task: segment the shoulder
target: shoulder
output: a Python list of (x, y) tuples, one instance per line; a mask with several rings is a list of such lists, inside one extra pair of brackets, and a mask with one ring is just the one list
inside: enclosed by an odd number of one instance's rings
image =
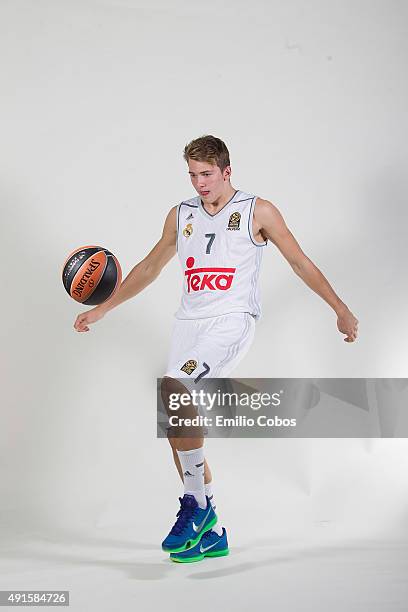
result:
[(276, 206), (270, 201), (257, 196), (255, 204), (255, 211), (263, 213), (273, 210), (278, 210)]
[(174, 227), (177, 229), (179, 222), (182, 222), (182, 219), (189, 215), (192, 211), (198, 207), (193, 198), (193, 199), (183, 201), (178, 204), (173, 206), (168, 212), (166, 217), (165, 224), (170, 227)]
[(262, 221), (275, 220), (281, 217), (280, 211), (275, 204), (268, 200), (258, 197), (257, 196), (254, 211), (254, 215), (257, 220)]
[(169, 211), (167, 214), (167, 218), (175, 219), (182, 209), (186, 211), (190, 210), (193, 208), (197, 208), (197, 207), (196, 203), (195, 205), (192, 200), (186, 200), (188, 201), (183, 201), (178, 204), (173, 206)]
[(183, 200), (182, 200), (178, 206), (181, 207), (185, 207), (194, 208), (198, 207), (199, 201), (199, 196), (196, 196), (191, 198)]
[(277, 206), (270, 201), (262, 198), (257, 198), (254, 214), (254, 222), (255, 228), (259, 230), (266, 237), (274, 243), (280, 237), (287, 235), (289, 231), (285, 221)]
[(175, 220), (176, 218), (177, 213), (178, 205), (174, 205), (168, 212), (166, 218), (166, 220)]
[(174, 205), (168, 212), (165, 219), (164, 225), (164, 229), (165, 233), (175, 231), (177, 230), (177, 220), (178, 212), (179, 205)]

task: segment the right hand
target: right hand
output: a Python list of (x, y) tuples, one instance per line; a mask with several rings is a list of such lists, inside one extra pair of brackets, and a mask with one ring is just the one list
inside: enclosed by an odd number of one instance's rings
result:
[(105, 315), (105, 311), (98, 306), (78, 315), (75, 321), (74, 326), (75, 330), (79, 332), (85, 332), (89, 331), (89, 325), (94, 323), (101, 319)]

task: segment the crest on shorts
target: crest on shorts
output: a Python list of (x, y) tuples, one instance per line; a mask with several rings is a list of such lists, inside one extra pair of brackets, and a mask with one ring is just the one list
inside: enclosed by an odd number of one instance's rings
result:
[(179, 369), (182, 371), (183, 371), (189, 375), (197, 368), (197, 361), (193, 360), (189, 360)]
[(239, 212), (233, 212), (230, 216), (227, 228), (229, 230), (238, 230), (240, 229), (240, 225), (241, 215)]
[(186, 237), (190, 237), (193, 232), (193, 228), (191, 223), (190, 223), (188, 224), (187, 224), (183, 231), (183, 235)]

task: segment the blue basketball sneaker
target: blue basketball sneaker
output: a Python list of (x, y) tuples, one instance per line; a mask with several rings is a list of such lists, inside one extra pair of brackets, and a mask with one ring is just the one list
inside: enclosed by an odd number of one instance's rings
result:
[(223, 532), (221, 536), (211, 530), (204, 533), (200, 541), (192, 548), (179, 553), (170, 553), (170, 559), (176, 562), (184, 562), (182, 563), (200, 561), (206, 557), (215, 557), (224, 556), (229, 554), (228, 542), (227, 537), (226, 530), (223, 526)]
[(162, 543), (162, 549), (167, 552), (180, 552), (193, 547), (199, 542), (204, 533), (208, 531), (217, 522), (217, 518), (208, 496), (206, 496), (207, 506), (205, 509), (200, 508), (194, 495), (186, 494), (181, 499), (179, 496), (180, 508), (176, 515), (178, 518), (168, 535)]

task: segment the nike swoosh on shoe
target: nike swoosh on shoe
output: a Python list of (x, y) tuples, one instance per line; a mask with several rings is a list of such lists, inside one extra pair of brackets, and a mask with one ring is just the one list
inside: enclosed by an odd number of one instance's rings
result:
[(203, 527), (205, 522), (206, 522), (208, 516), (211, 511), (212, 508), (211, 505), (206, 515), (200, 525), (196, 526), (193, 520), (193, 530), (197, 533), (202, 530)]
[(201, 544), (200, 546), (200, 552), (203, 553), (217, 545), (220, 541), (221, 539), (218, 540), (218, 541), (207, 547), (205, 547), (203, 548)]

